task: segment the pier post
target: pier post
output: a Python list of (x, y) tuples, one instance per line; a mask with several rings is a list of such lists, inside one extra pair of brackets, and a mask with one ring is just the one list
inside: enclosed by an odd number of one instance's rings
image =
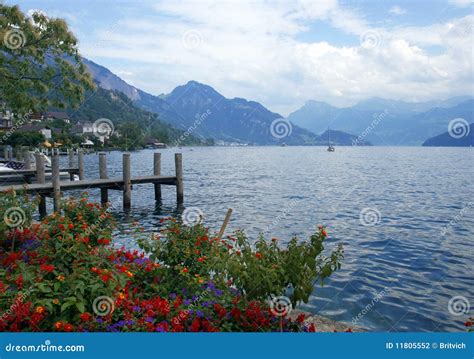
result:
[(15, 159), (16, 161), (20, 161), (24, 160), (22, 158), (22, 154), (21, 150), (22, 152), (21, 146), (17, 146), (16, 148), (15, 146)]
[(183, 176), (182, 155), (181, 153), (175, 153), (175, 162), (176, 182), (176, 186), (177, 204), (182, 204), (184, 201), (184, 197)]
[(78, 160), (79, 176), (79, 180), (84, 180), (85, 176), (84, 175), (84, 153), (82, 149), (80, 149), (78, 153)]
[(61, 198), (60, 191), (60, 179), (59, 158), (59, 154), (55, 153), (57, 154), (53, 154), (52, 159), (52, 181), (53, 189), (54, 211), (56, 212), (60, 212), (61, 208), (60, 203)]
[(23, 153), (24, 169), (29, 170), (31, 169), (31, 165), (30, 154), (28, 148), (24, 148), (26, 149), (23, 149)]
[(127, 209), (131, 207), (131, 172), (130, 153), (124, 153), (123, 156), (123, 209)]
[[(74, 153), (73, 149), (69, 149), (67, 150), (68, 154), (68, 166), (69, 168), (73, 168), (74, 166)], [(73, 181), (74, 179), (74, 174), (70, 172), (70, 180)]]
[(3, 146), (3, 157), (6, 162), (8, 159), (8, 150), (7, 146)]
[[(41, 153), (35, 153), (36, 171), (36, 179), (37, 183), (45, 183), (45, 174), (44, 161), (43, 154)], [(38, 207), (40, 215), (40, 218), (44, 218), (47, 214), (46, 209), (46, 202), (45, 197), (42, 193), (40, 196), (40, 201)]]
[[(102, 152), (100, 153), (99, 154), (99, 173), (100, 179), (108, 179), (107, 172), (106, 153)], [(103, 205), (107, 204), (108, 200), (108, 189), (106, 188), (101, 188), (101, 204)]]
[(13, 149), (11, 146), (8, 150), (8, 160), (11, 161), (13, 160)]
[[(154, 153), (154, 175), (157, 176), (161, 175), (161, 153)], [(160, 201), (162, 196), (161, 191), (161, 185), (159, 184), (154, 184), (155, 200), (156, 201)]]

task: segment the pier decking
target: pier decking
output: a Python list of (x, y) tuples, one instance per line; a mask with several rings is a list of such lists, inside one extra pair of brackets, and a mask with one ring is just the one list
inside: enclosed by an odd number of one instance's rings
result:
[[(25, 180), (25, 184), (6, 185), (0, 186), (0, 193), (10, 191), (24, 191), (28, 193), (37, 194), (41, 196), (39, 207), (40, 216), (46, 216), (46, 196), (53, 198), (55, 211), (61, 211), (61, 192), (71, 190), (86, 190), (92, 188), (97, 188), (101, 190), (101, 203), (105, 205), (108, 201), (108, 190), (121, 190), (123, 194), (123, 207), (127, 210), (131, 205), (133, 185), (144, 184), (154, 184), (155, 200), (161, 200), (161, 185), (169, 185), (176, 186), (176, 195), (178, 205), (183, 203), (184, 199), (182, 153), (175, 153), (175, 176), (169, 176), (161, 175), (161, 153), (154, 153), (153, 174), (146, 176), (131, 177), (130, 153), (123, 153), (123, 170), (122, 178), (108, 178), (107, 173), (106, 153), (99, 153), (99, 179), (84, 179), (84, 170), (83, 155), (80, 151), (78, 155), (78, 167), (59, 168), (59, 154), (54, 154), (52, 158), (52, 166), (51, 170), (52, 178), (51, 182), (45, 182), (45, 173), (44, 160), (41, 155), (36, 154), (36, 170), (31, 169), (14, 171), (7, 174), (23, 176)], [(79, 174), (80, 181), (60, 181), (60, 171), (70, 172), (71, 180), (74, 174)], [(70, 158), (69, 165), (73, 164)]]

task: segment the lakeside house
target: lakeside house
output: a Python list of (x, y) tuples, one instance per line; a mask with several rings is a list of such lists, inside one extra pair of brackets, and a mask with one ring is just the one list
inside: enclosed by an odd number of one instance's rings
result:
[(38, 132), (42, 134), (45, 138), (47, 140), (53, 139), (52, 138), (53, 133), (61, 133), (61, 129), (57, 128), (53, 128), (49, 126), (41, 124), (29, 124), (19, 127), (18, 130), (20, 132)]

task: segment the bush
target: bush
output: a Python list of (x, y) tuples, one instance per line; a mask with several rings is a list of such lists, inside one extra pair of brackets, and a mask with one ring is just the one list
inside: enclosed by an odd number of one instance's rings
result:
[[(242, 231), (224, 240), (214, 237), (203, 225), (185, 226), (170, 218), (165, 229), (151, 238), (142, 236), (138, 239), (142, 252), (114, 248), (111, 244), (113, 219), (107, 209), (91, 203), (85, 197), (64, 203), (63, 215), (54, 214), (35, 224), (28, 218), (20, 228), (1, 227), (0, 268), (0, 331), (254, 331), (315, 331), (314, 325), (306, 326), (303, 315), (292, 321), (286, 313), (274, 312), (269, 297), (284, 294), (286, 286), (293, 286), (292, 302), (306, 301), (313, 288), (313, 280), (325, 278), (338, 268), (343, 249), (338, 248), (327, 258), (321, 256), (326, 231), (322, 227), (306, 242), (300, 243), (293, 239), (285, 249), (280, 249), (275, 240), (268, 244), (260, 237), (253, 250)], [(26, 207), (14, 193), (9, 199), (2, 198), (2, 206), (13, 204)], [(5, 244), (13, 234), (18, 242), (14, 247)]]

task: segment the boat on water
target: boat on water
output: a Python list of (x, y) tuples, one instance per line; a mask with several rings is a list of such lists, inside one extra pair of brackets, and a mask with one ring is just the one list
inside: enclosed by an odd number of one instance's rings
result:
[[(6, 183), (10, 184), (23, 183), (24, 177), (20, 174), (16, 172), (25, 169), (25, 163), (22, 161), (10, 160), (0, 163), (0, 183), (4, 184)], [(29, 154), (30, 167), (31, 171), (36, 169), (35, 152), (31, 151), (27, 153)], [(40, 153), (44, 160), (46, 170), (51, 169), (51, 159), (43, 153)], [(60, 180), (68, 180), (70, 177), (69, 173), (61, 170), (60, 175)], [(48, 181), (52, 179), (52, 174), (50, 170), (45, 173), (45, 180)], [(74, 175), (72, 180), (79, 180), (79, 176)]]
[(331, 145), (330, 140), (330, 131), (328, 127), (328, 146), (327, 151), (330, 152), (335, 152), (335, 146)]

